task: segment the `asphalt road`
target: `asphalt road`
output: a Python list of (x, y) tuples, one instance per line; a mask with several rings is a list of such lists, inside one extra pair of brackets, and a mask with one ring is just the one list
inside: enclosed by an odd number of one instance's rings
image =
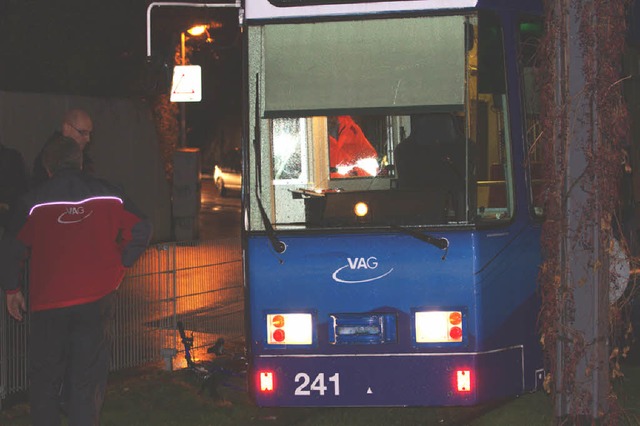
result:
[(220, 196), (215, 186), (211, 175), (203, 174), (201, 181), (201, 208), (199, 216), (199, 240), (212, 240), (222, 238), (232, 238), (236, 237), (240, 240), (241, 218), (241, 214), (240, 193), (230, 191), (228, 195), (224, 197)]

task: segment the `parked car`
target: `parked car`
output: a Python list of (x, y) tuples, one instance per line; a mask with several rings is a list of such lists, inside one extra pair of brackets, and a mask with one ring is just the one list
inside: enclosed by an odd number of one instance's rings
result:
[(242, 158), (240, 148), (236, 148), (225, 153), (220, 162), (214, 165), (213, 179), (218, 190), (221, 196), (227, 196), (229, 191), (241, 191), (242, 179), (241, 175), (242, 169)]

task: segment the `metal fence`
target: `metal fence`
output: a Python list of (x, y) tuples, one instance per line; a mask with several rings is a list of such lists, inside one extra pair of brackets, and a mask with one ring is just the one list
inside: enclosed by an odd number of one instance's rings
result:
[[(111, 365), (111, 371), (163, 361), (166, 368), (183, 365), (180, 357), (175, 358), (183, 350), (177, 332), (176, 322), (182, 321), (189, 333), (194, 335), (195, 349), (209, 347), (220, 337), (241, 340), (244, 333), (244, 301), (240, 242), (234, 238), (211, 241), (196, 241), (185, 243), (165, 243), (150, 247), (136, 264), (128, 272), (119, 289), (114, 326), (114, 342)], [(8, 395), (28, 389), (27, 370), (27, 351), (29, 323), (28, 314), (22, 324), (15, 321), (7, 315), (4, 294), (0, 299), (0, 405)]]

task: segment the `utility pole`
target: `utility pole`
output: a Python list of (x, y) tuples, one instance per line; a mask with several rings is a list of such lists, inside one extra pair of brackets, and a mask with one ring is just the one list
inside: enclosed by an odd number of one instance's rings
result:
[[(558, 296), (567, 301), (562, 317), (560, 330), (564, 330), (560, 336), (557, 346), (556, 407), (558, 417), (574, 416), (596, 418), (601, 417), (608, 411), (607, 398), (609, 389), (607, 337), (608, 333), (608, 301), (609, 267), (600, 261), (605, 258), (600, 223), (602, 216), (600, 209), (597, 175), (590, 170), (589, 153), (598, 149), (598, 113), (595, 103), (595, 94), (591, 91), (586, 73), (595, 71), (588, 67), (597, 67), (597, 60), (591, 64), (584, 62), (590, 47), (582, 45), (580, 31), (583, 17), (576, 2), (571, 0), (555, 1), (556, 12), (561, 16), (561, 36), (558, 40), (557, 71), (558, 76), (556, 97), (559, 109), (564, 110), (564, 120), (558, 123), (556, 151), (565, 154), (558, 158), (558, 166), (564, 165), (565, 178), (562, 183), (562, 208), (566, 221), (566, 230), (560, 241), (560, 265), (561, 281), (565, 283), (564, 293)], [(598, 16), (590, 18), (597, 22)]]
[[(179, 102), (179, 112), (180, 116), (179, 118), (180, 128), (179, 147), (184, 148), (186, 147), (186, 102)], [(186, 39), (185, 31), (181, 31), (181, 42), (180, 46), (181, 50), (181, 65), (186, 65), (186, 51), (185, 47)]]
[(620, 76), (612, 75), (621, 69), (622, 45), (619, 52), (611, 52), (609, 43), (624, 31), (624, 0), (605, 2), (601, 0), (549, 0), (547, 4), (548, 57), (553, 61), (547, 72), (550, 76), (547, 95), (545, 132), (554, 173), (549, 189), (550, 200), (546, 225), (550, 231), (542, 238), (552, 242), (545, 257), (545, 266), (553, 271), (542, 285), (554, 289), (547, 294), (554, 296), (543, 301), (543, 317), (555, 319), (545, 324), (545, 346), (552, 349), (546, 354), (552, 366), (556, 418), (572, 422), (582, 419), (589, 424), (608, 415), (609, 379), (609, 287), (612, 277), (609, 266), (613, 235), (612, 224), (618, 199), (616, 169), (620, 167), (621, 137), (612, 130), (613, 116), (611, 105), (620, 106), (621, 92), (616, 83)]

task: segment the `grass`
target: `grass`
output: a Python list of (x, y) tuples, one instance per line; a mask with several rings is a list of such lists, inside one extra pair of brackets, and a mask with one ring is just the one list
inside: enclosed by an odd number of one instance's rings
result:
[[(526, 395), (491, 406), (441, 408), (412, 407), (406, 408), (258, 408), (252, 404), (245, 390), (244, 377), (231, 377), (227, 386), (221, 388), (226, 404), (216, 403), (207, 393), (199, 394), (199, 382), (187, 371), (164, 372), (160, 366), (150, 366), (145, 368), (112, 373), (102, 414), (102, 426), (190, 425), (199, 426), (213, 425), (218, 426), (232, 425), (281, 426), (287, 425), (306, 426), (330, 426), (338, 425), (361, 426), (461, 425), (482, 426), (511, 425), (556, 425), (553, 414), (551, 398), (542, 392)], [(640, 366), (630, 366), (623, 381), (616, 384), (622, 409), (617, 425), (640, 425)], [(29, 425), (29, 410), (26, 402), (17, 402), (0, 412), (0, 425)]]

